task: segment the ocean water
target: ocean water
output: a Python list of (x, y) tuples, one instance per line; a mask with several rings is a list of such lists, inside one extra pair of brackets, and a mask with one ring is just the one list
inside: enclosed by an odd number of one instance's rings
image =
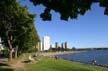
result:
[(58, 55), (59, 58), (62, 58), (68, 60), (82, 62), (87, 63), (91, 63), (92, 60), (95, 59), (97, 64), (108, 64), (108, 50), (97, 50), (95, 51), (89, 51), (85, 52), (77, 53), (68, 54)]

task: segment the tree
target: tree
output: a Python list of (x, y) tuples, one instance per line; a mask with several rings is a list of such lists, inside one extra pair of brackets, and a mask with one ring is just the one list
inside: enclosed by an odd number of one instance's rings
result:
[(76, 47), (72, 47), (72, 50), (75, 51), (76, 49)]
[(3, 0), (0, 2), (0, 33), (1, 31), (0, 35), (3, 41), (4, 41), (4, 45), (10, 48), (8, 48), (9, 54), (9, 59), (12, 60), (12, 49), (13, 51), (12, 42), (13, 38), (12, 34), (13, 36), (12, 32), (15, 32), (15, 28), (14, 30), (15, 24), (19, 23), (15, 21), (17, 20), (13, 18), (17, 17), (18, 9), (16, 12), (15, 9), (17, 9), (17, 3), (16, 5), (15, 0), (11, 1), (12, 0), (7, 0), (3, 1)]
[(19, 44), (19, 48), (20, 46), (19, 51), (23, 52), (27, 52), (27, 51), (32, 49), (35, 48), (36, 48), (37, 42), (41, 41), (39, 39), (39, 37), (36, 30), (35, 29), (33, 22), (32, 20), (32, 23), (29, 23), (29, 28), (31, 29), (27, 30), (29, 31), (24, 34), (23, 35), (21, 38), (18, 38), (21, 40)]
[(16, 52), (17, 50), (21, 51), (23, 47), (25, 50), (29, 48), (27, 46), (26, 44), (30, 45), (30, 44), (27, 43), (29, 43), (33, 40), (34, 43), (35, 41), (35, 44), (30, 43), (32, 44), (31, 45), (34, 45), (35, 45), (39, 39), (38, 35), (37, 34), (37, 30), (36, 32), (33, 22), (34, 24), (34, 17), (36, 17), (32, 14), (31, 14), (28, 12), (26, 7), (23, 7), (19, 5), (20, 4), (15, 1), (17, 0), (1, 0), (0, 5), (0, 36), (2, 39), (3, 40), (3, 44), (8, 48), (9, 54), (9, 60), (12, 61), (12, 57), (13, 51), (15, 48), (16, 46)]
[(40, 15), (43, 20), (51, 20), (51, 15), (50, 11), (53, 10), (56, 12), (60, 13), (62, 21), (63, 20), (68, 20), (68, 18), (75, 19), (77, 19), (78, 15), (84, 15), (87, 11), (91, 9), (91, 5), (94, 3), (99, 3), (100, 7), (104, 7), (105, 9), (104, 14), (107, 15), (108, 15), (108, 0), (29, 0), (34, 3), (33, 4), (36, 6), (41, 4), (45, 6), (46, 7), (43, 13), (40, 14), (42, 15)]

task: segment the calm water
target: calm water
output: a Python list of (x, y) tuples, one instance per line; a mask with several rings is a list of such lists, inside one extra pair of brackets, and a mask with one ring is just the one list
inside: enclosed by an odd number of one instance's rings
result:
[(79, 53), (69, 54), (58, 55), (59, 57), (67, 60), (72, 60), (81, 62), (90, 63), (91, 63), (91, 62), (94, 58), (97, 62), (97, 64), (108, 64), (108, 50), (99, 50), (97, 51), (91, 51)]

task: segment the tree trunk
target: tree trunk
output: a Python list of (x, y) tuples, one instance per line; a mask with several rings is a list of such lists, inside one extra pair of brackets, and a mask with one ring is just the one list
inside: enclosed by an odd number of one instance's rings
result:
[(13, 57), (12, 59), (13, 48), (12, 50), (12, 45), (9, 39), (8, 39), (9, 51), (9, 61), (12, 61)]
[(18, 54), (16, 53), (18, 53), (16, 49), (15, 52), (15, 58), (17, 58)]
[(13, 54), (12, 50), (9, 50), (9, 61), (12, 61), (13, 57), (12, 59), (12, 52)]
[(17, 58), (18, 54), (18, 46), (16, 46), (15, 51), (15, 58)]

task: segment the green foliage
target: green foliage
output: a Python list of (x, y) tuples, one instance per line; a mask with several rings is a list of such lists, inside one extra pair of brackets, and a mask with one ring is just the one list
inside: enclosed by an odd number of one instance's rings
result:
[(76, 47), (72, 47), (72, 50), (75, 51), (76, 49)]
[(38, 49), (34, 47), (30, 47), (32, 48), (29, 48), (28, 52), (37, 52), (38, 50)]
[(34, 19), (35, 15), (33, 14), (31, 14), (28, 12), (26, 7), (22, 7), (19, 3), (16, 2), (16, 0), (1, 0), (0, 5), (0, 36), (2, 40), (4, 45), (9, 48), (7, 49), (10, 51), (12, 51), (13, 48), (18, 47), (18, 51), (23, 52), (27, 51), (30, 48), (28, 47), (36, 46), (37, 42), (39, 41), (39, 37), (36, 30), (34, 26)]
[(4, 57), (8, 57), (8, 50), (6, 49), (0, 51), (0, 56)]
[(104, 7), (105, 8), (104, 13), (106, 15), (108, 15), (108, 0), (31, 0), (29, 1), (33, 2), (34, 5), (38, 5), (43, 4), (46, 8), (43, 13), (40, 14), (42, 15), (40, 15), (43, 20), (51, 20), (51, 16), (50, 11), (53, 10), (56, 12), (60, 13), (62, 21), (63, 20), (68, 20), (69, 18), (73, 19), (77, 19), (78, 15), (83, 15), (89, 10), (90, 10), (93, 3), (99, 3), (100, 7)]

